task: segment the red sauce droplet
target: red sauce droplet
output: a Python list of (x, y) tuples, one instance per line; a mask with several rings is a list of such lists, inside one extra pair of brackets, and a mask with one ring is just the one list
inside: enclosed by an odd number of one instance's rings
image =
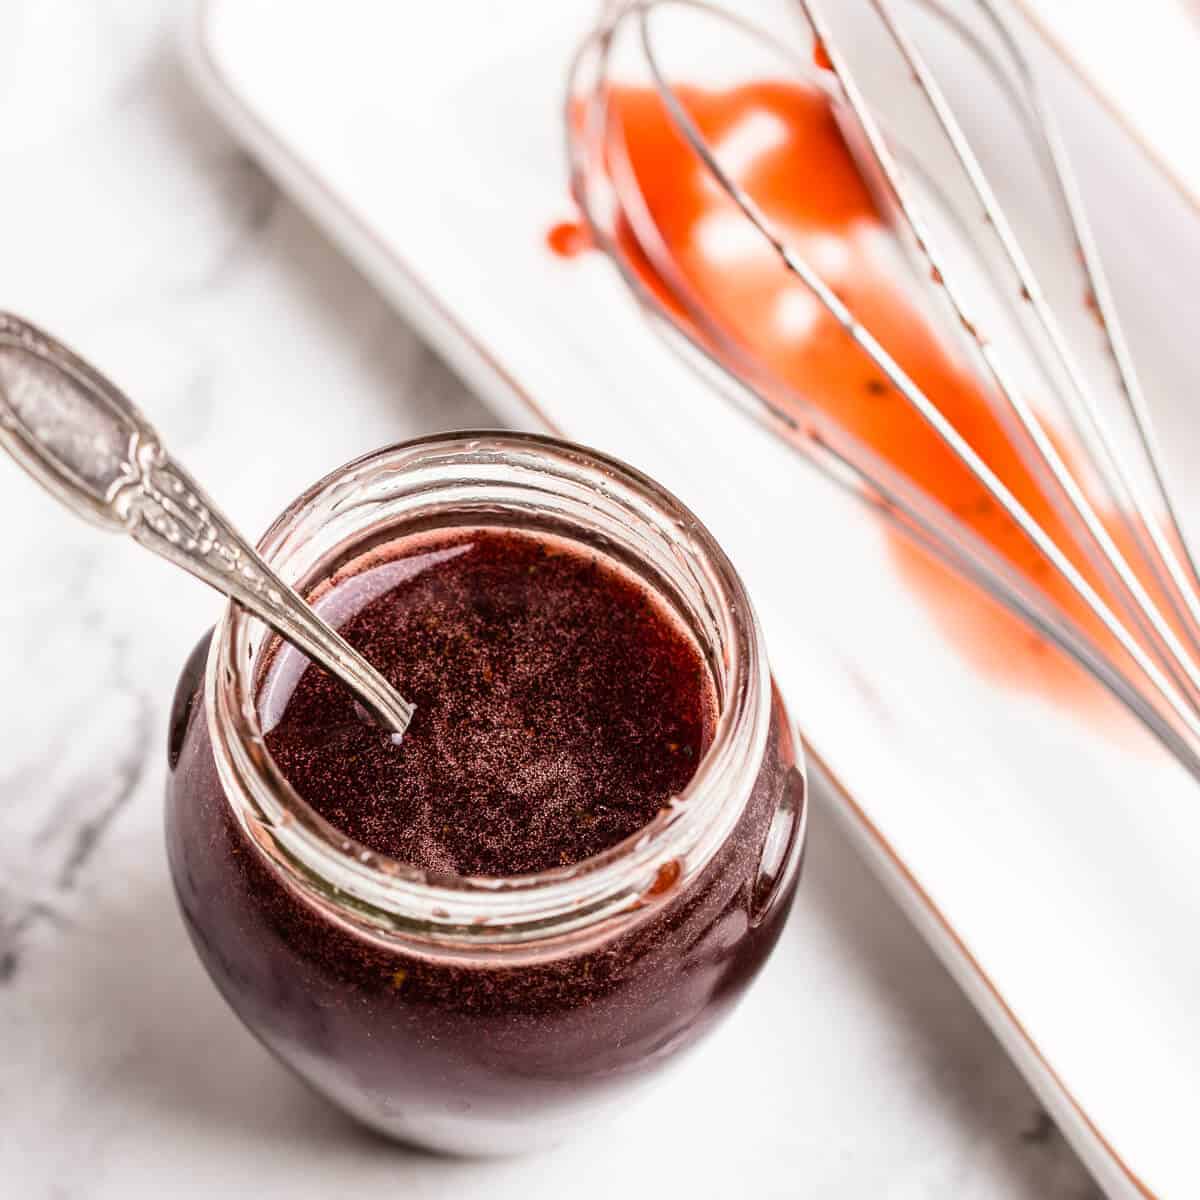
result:
[(551, 227), (546, 234), (546, 242), (552, 252), (561, 258), (572, 258), (592, 248), (592, 241), (588, 231), (582, 223), (574, 221), (562, 221)]
[(824, 70), (833, 71), (834, 66), (824, 42), (820, 37), (815, 37), (813, 45), (813, 61), (817, 67)]
[(657, 871), (655, 880), (645, 894), (645, 899), (652, 899), (663, 895), (670, 891), (678, 883), (681, 873), (681, 866), (678, 860), (672, 859), (660, 866)]

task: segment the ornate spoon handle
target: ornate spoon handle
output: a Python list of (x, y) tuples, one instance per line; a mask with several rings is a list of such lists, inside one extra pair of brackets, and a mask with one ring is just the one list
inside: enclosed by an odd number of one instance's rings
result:
[(139, 543), (238, 601), (352, 690), (380, 723), (402, 735), (412, 718), (413, 706), (284, 583), (216, 508), (190, 476), (170, 458), (150, 424), (112, 383), (63, 345), (19, 318), (0, 312), (0, 445), (36, 480), (75, 513), (110, 530), (128, 533)]

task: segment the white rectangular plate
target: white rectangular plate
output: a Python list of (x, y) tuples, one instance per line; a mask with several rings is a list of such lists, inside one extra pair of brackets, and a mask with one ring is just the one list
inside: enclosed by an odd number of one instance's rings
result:
[(1200, 139), (1196, 136), (1195, 115), (1200, 107), (1200, 0), (1139, 0), (1135, 3), (1098, 3), (1094, 0), (1015, 0), (1044, 38), (1078, 71), (1112, 112), (1191, 199), (1200, 204)]
[[(207, 0), (189, 37), (193, 64), (212, 101), (255, 151), (477, 388), (506, 413), (625, 457), (680, 494), (715, 532), (745, 576), (762, 616), (776, 672), (815, 759), (836, 784), (837, 805), (867, 853), (967, 991), (1111, 1195), (1196, 1195), (1191, 1129), (1200, 1110), (1200, 878), (1200, 792), (1120, 714), (1097, 717), (980, 676), (947, 641), (926, 607), (897, 574), (880, 529), (791, 453), (716, 399), (651, 334), (609, 265), (597, 256), (562, 262), (545, 249), (546, 228), (571, 213), (565, 188), (561, 108), (567, 60), (594, 12), (594, 3), (404, 5), (298, 0), (283, 10), (268, 0)], [(1134, 299), (1131, 335), (1155, 352), (1148, 382), (1173, 447), (1196, 446), (1186, 404), (1200, 379), (1183, 348), (1200, 276), (1200, 223), (1179, 189), (1146, 167), (1143, 151), (1062, 65), (1041, 51), (1068, 121), (1098, 167), (1085, 182), (1098, 185), (1100, 234), (1116, 240), (1117, 293)]]

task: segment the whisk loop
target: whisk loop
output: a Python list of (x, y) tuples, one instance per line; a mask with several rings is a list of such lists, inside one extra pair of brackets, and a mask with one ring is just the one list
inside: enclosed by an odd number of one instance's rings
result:
[[(1030, 61), (991, 0), (971, 0), (952, 9), (939, 0), (910, 0), (914, 10), (953, 33), (1001, 88), (1018, 117), (1060, 228), (1078, 263), (1080, 305), (1090, 296), (1126, 437), (1120, 436), (1098, 394), (1102, 387), (1085, 367), (970, 137), (895, 0), (800, 0), (813, 45), (821, 48), (822, 68), (789, 51), (771, 34), (705, 0), (630, 0), (610, 5), (573, 63), (566, 121), (573, 192), (595, 241), (616, 262), (634, 293), (707, 377), (918, 543), (971, 579), (1078, 660), (1138, 716), (1198, 779), (1200, 775), (1200, 579), (1171, 494), (1153, 423), (1062, 137)], [(722, 163), (665, 67), (654, 21), (666, 9), (684, 10), (758, 41), (792, 76), (826, 93), (848, 145), (914, 267), (935, 281), (947, 313), (1023, 460), (1072, 539), (1064, 545), (1036, 519), (959, 428), (915, 381), (833, 285)], [(635, 50), (676, 131), (761, 242), (841, 327), (1052, 568), (1120, 651), (1107, 650), (961, 520), (850, 432), (777, 379), (697, 305), (689, 303), (650, 219), (611, 112), (613, 64), (617, 42)], [(875, 22), (871, 35), (894, 56), (931, 150), (920, 156), (898, 149), (898, 121), (890, 103), (886, 122), (856, 61), (864, 16)], [(1122, 548), (1026, 392), (1013, 341), (1039, 367), (1120, 524)], [(640, 246), (678, 296), (689, 321), (682, 321), (628, 264), (613, 232), (619, 215), (636, 227)], [(987, 310), (943, 229), (947, 195), (956, 208), (949, 216), (968, 241), (1005, 309), (1003, 318)], [(929, 178), (929, 158), (941, 160), (941, 175)]]

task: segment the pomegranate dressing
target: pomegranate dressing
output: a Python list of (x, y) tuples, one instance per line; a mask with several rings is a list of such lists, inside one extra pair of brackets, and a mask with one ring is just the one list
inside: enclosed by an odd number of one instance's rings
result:
[(463, 434), (391, 448), (344, 468), (302, 498), (265, 539), (264, 552), (339, 632), (417, 706), (401, 743), (372, 723), (338, 684), (235, 608), (183, 670), (172, 721), (166, 835), (180, 908), (199, 955), (224, 996), (253, 1033), (310, 1084), (367, 1124), (393, 1137), (456, 1153), (510, 1153), (557, 1141), (693, 1045), (739, 999), (775, 944), (795, 891), (804, 841), (804, 783), (789, 722), (768, 675), (758, 627), (736, 574), (706, 531), (672, 497), (619, 463), (545, 438)]

